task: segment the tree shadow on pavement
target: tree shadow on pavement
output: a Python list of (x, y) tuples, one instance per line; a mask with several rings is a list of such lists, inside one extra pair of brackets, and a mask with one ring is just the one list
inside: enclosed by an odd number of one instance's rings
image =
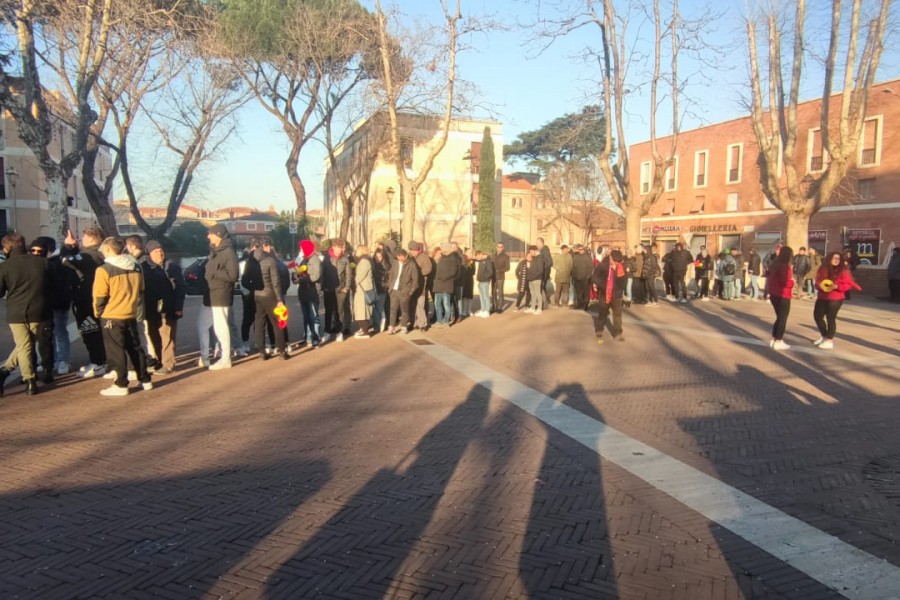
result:
[(201, 598), (222, 595), (247, 588), (230, 580), (233, 568), (249, 549), (264, 540), (325, 484), (332, 474), (327, 460), (312, 460), (204, 471), (181, 476), (62, 489), (45, 488), (22, 494), (10, 494), (0, 497), (0, 520), (3, 524), (0, 593), (4, 598), (68, 598), (132, 597)]
[[(413, 450), (396, 465), (381, 470), (350, 498), (336, 500), (343, 506), (328, 522), (273, 574), (265, 591), (265, 598), (292, 599), (319, 596), (333, 598), (357, 595), (391, 597), (402, 566), (415, 551), (416, 546), (432, 519), (461, 458), (481, 430), (486, 417), (490, 393), (477, 384), (471, 390), (464, 401), (421, 439)], [(427, 593), (429, 582), (423, 581), (412, 586), (424, 588), (418, 593)], [(444, 589), (444, 584), (436, 583), (438, 589)]]
[[(560, 431), (545, 424), (547, 439), (539, 474), (535, 481), (529, 518), (519, 562), (519, 572), (529, 598), (583, 597), (615, 599), (619, 598), (607, 519), (606, 501), (601, 476), (599, 454), (585, 448)], [(602, 416), (587, 398), (585, 390), (579, 382), (558, 385), (548, 396), (592, 419), (602, 422)]]

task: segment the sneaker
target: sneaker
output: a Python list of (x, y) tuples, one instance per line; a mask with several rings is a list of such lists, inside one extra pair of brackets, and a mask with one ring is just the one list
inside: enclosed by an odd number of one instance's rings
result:
[(328, 342), (331, 338), (330, 334), (326, 333), (321, 336), (320, 341), (323, 344)]
[(70, 365), (67, 362), (61, 361), (57, 364), (56, 371), (57, 375), (64, 375), (69, 373), (70, 369)]
[(106, 372), (106, 365), (99, 365), (91, 363), (85, 366), (80, 368), (78, 374), (80, 378), (88, 379), (96, 377), (102, 375)]
[(526, 313), (532, 314), (536, 311), (535, 310), (531, 308), (527, 308), (522, 311)]
[(142, 389), (145, 391), (149, 391), (153, 389), (153, 383), (151, 382), (143, 382), (142, 384), (141, 382)]
[(218, 361), (215, 363), (209, 366), (209, 370), (212, 371), (228, 369), (232, 368), (232, 363), (223, 359)]
[(825, 340), (825, 338), (823, 337), (821, 337), (812, 343), (816, 346), (820, 346)]
[(773, 338), (769, 340), (769, 347), (772, 348), (775, 342), (774, 338)]
[(542, 309), (538, 309), (534, 311), (533, 314), (538, 315), (542, 314)]
[[(130, 369), (127, 373), (127, 381), (135, 381), (138, 379), (136, 371)], [(111, 380), (115, 379), (117, 375), (114, 371), (110, 371), (103, 374), (103, 379)]]
[(704, 297), (700, 299), (702, 300), (701, 301), (705, 302), (709, 302), (710, 301), (708, 297)]
[(246, 357), (249, 353), (247, 344), (243, 344), (238, 347), (236, 352), (238, 357)]
[(174, 369), (162, 368), (156, 370), (155, 374), (158, 375), (168, 375), (174, 372)]
[(827, 339), (817, 346), (821, 349), (832, 349), (834, 348), (834, 344), (832, 340), (827, 340)]
[(361, 331), (359, 331), (354, 334), (353, 338), (356, 339), (369, 339), (370, 337), (368, 333)]
[(111, 385), (111, 386), (100, 391), (100, 394), (104, 396), (127, 396), (129, 393), (129, 387), (119, 387), (115, 385)]
[(340, 343), (344, 341), (344, 337), (343, 333), (339, 333), (335, 339), (335, 340), (336, 343)]
[(209, 359), (199, 358), (198, 361), (198, 366), (202, 368), (206, 368), (210, 366)]
[(689, 301), (685, 298), (681, 298), (679, 302), (683, 304), (688, 302)]
[(772, 348), (776, 350), (786, 350), (790, 349), (790, 345), (787, 344), (781, 340), (775, 340), (773, 343)]

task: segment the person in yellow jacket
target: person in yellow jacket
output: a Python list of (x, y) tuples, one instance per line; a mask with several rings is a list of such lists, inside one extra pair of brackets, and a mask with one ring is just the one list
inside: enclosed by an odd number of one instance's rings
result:
[(143, 298), (144, 286), (141, 268), (130, 254), (124, 252), (125, 244), (117, 238), (109, 237), (104, 240), (99, 248), (104, 258), (104, 263), (96, 271), (93, 287), (93, 303), (94, 313), (100, 320), (108, 367), (116, 376), (113, 385), (99, 392), (105, 396), (124, 396), (128, 394), (128, 365), (129, 359), (136, 369), (138, 378), (144, 390), (152, 389), (151, 377), (147, 369), (147, 356), (141, 344), (137, 322), (143, 318)]

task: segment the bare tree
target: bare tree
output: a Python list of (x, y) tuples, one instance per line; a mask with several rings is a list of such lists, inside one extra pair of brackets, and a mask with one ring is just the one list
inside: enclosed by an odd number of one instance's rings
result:
[[(67, 203), (67, 182), (78, 165), (89, 136), (91, 126), (98, 117), (91, 105), (91, 95), (101, 67), (108, 54), (108, 38), (113, 16), (113, 0), (22, 0), (5, 4), (2, 17), (6, 25), (16, 32), (17, 43), (14, 55), (0, 65), (0, 103), (11, 113), (17, 124), (21, 138), (34, 154), (45, 178), (49, 203), (49, 227), (51, 235), (60, 243), (65, 239), (69, 225)], [(71, 31), (77, 43), (77, 60), (71, 67), (71, 89), (72, 107), (51, 108), (41, 77), (37, 33), (44, 29)], [(62, 157), (55, 158), (49, 149), (53, 141), (52, 115), (65, 120), (74, 127), (73, 144)], [(19, 63), (12, 66), (10, 58)], [(21, 71), (15, 75), (10, 68)]]
[[(751, 122), (760, 150), (759, 161), (761, 186), (767, 198), (787, 216), (787, 244), (795, 248), (807, 244), (809, 219), (828, 203), (850, 170), (856, 166), (868, 99), (882, 54), (890, 4), (890, 0), (878, 0), (876, 10), (867, 16), (863, 0), (851, 0), (849, 19), (842, 0), (831, 0), (830, 40), (824, 62), (825, 75), (821, 101), (820, 126), (822, 145), (829, 157), (821, 173), (801, 175), (806, 169), (797, 148), (797, 114), (806, 48), (807, 13), (805, 0), (795, 0), (794, 15), (783, 16), (771, 8), (764, 17), (766, 56), (760, 56), (757, 21), (747, 18), (746, 30), (750, 53)], [(793, 38), (789, 80), (785, 88), (782, 41)], [(843, 70), (843, 81), (838, 92), (834, 94), (835, 71)], [(832, 105), (836, 99), (840, 106), (836, 112)], [(840, 40), (845, 33), (847, 37), (846, 46)], [(865, 31), (864, 42), (861, 38), (861, 29)], [(842, 48), (845, 54), (840, 65)]]
[[(659, 0), (643, 5), (606, 0), (581, 0), (573, 11), (567, 3), (555, 7), (564, 15), (538, 21), (537, 30), (542, 49), (554, 40), (585, 27), (594, 27), (599, 35), (599, 45), (587, 50), (585, 56), (600, 67), (600, 106), (605, 120), (606, 132), (598, 162), (613, 202), (624, 213), (627, 245), (633, 246), (641, 240), (641, 220), (663, 194), (665, 171), (674, 164), (680, 126), (685, 113), (683, 91), (690, 77), (679, 72), (681, 55), (688, 50), (702, 60), (709, 48), (699, 37), (716, 15), (707, 12), (689, 21), (680, 11), (678, 0), (666, 2), (664, 8)], [(648, 87), (646, 115), (650, 130), (651, 169), (649, 187), (637, 190), (632, 182), (625, 125), (629, 112), (635, 110), (636, 104), (631, 100)], [(652, 41), (649, 47), (640, 35), (634, 34), (647, 22), (652, 29)], [(652, 68), (646, 73), (641, 67), (652, 53)], [(618, 4), (626, 4), (625, 10), (619, 10)], [(669, 139), (660, 141), (661, 134)], [(667, 131), (659, 132), (660, 125)]]
[[(410, 54), (418, 49), (408, 48), (403, 52), (389, 32), (388, 18), (384, 11), (380, 0), (375, 0), (379, 50), (381, 58), (380, 82), (383, 88), (384, 99), (389, 121), (389, 144), (388, 159), (395, 165), (400, 187), (401, 198), (405, 205), (401, 225), (401, 239), (413, 240), (416, 218), (418, 189), (425, 183), (437, 157), (446, 145), (454, 107), (456, 84), (456, 60), (460, 37), (466, 30), (460, 27), (462, 19), (460, 0), (456, 0), (452, 10), (447, 0), (441, 0), (444, 11), (446, 44), (443, 48), (443, 56), (447, 62), (446, 70), (440, 78), (439, 86), (443, 91), (443, 109), (437, 120), (438, 136), (429, 145), (425, 160), (419, 164), (415, 177), (407, 169), (407, 161), (401, 146), (403, 142), (401, 130), (404, 125), (402, 112), (404, 95), (409, 89), (413, 74), (411, 66), (416, 62)], [(436, 57), (427, 70), (437, 72)]]

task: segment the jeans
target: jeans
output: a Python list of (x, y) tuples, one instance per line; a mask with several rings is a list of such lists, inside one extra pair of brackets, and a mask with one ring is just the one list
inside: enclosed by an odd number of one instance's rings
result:
[(736, 282), (733, 278), (729, 280), (723, 280), (723, 284), (724, 300), (731, 300), (735, 299), (736, 295)]
[(490, 312), (492, 308), (491, 293), (490, 287), (491, 283), (490, 281), (480, 282), (479, 280), (478, 285), (480, 301), (480, 310)]
[(760, 296), (759, 275), (750, 274), (751, 299), (758, 299)]
[(438, 323), (447, 324), (450, 322), (451, 314), (451, 294), (440, 292), (435, 294), (435, 298), (436, 318)]
[(380, 331), (385, 320), (385, 303), (387, 295), (383, 292), (378, 292), (376, 295), (372, 313), (372, 324), (376, 332)]
[[(68, 331), (69, 313), (68, 309), (53, 310), (53, 330), (55, 345), (55, 355), (58, 362), (70, 363), (70, 340)], [(44, 368), (49, 368), (45, 364)]]
[(625, 292), (624, 293), (624, 299), (630, 303), (632, 299), (633, 277), (628, 277), (627, 279)]
[(494, 310), (498, 312), (502, 311), (504, 304), (505, 273), (497, 276), (492, 283), (492, 306)]

